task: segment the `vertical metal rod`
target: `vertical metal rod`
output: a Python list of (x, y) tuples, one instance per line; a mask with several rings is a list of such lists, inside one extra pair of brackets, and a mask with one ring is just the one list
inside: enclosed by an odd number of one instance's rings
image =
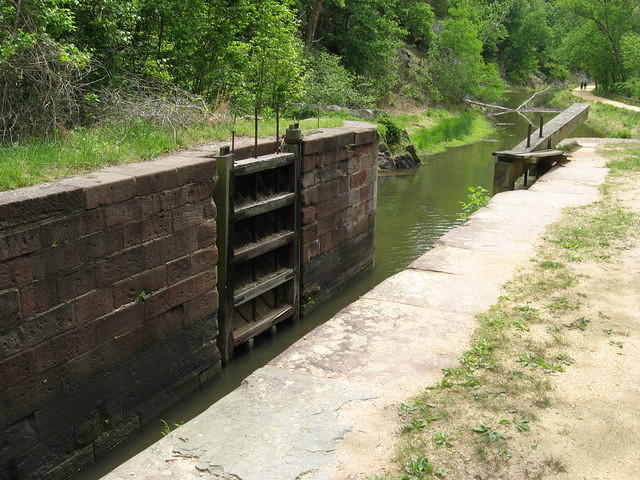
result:
[(527, 147), (528, 149), (531, 145), (531, 138), (532, 130), (532, 126), (529, 122), (528, 126), (527, 139)]
[(539, 137), (542, 138), (543, 134), (543, 115), (541, 115), (539, 119)]
[(258, 156), (258, 105), (255, 106), (254, 119), (254, 123), (255, 121), (254, 128), (254, 157), (257, 158)]
[(231, 152), (232, 154), (235, 150), (235, 141), (236, 131), (234, 130), (232, 130), (232, 135), (231, 148)]
[(278, 142), (280, 141), (279, 136), (280, 128), (279, 130), (280, 114), (280, 106), (278, 103), (276, 106), (276, 142)]
[(527, 187), (528, 177), (528, 167), (525, 167), (524, 176), (524, 186)]

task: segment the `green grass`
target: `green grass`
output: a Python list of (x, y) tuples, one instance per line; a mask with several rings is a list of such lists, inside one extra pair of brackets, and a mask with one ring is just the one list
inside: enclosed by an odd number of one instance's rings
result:
[[(0, 190), (6, 190), (58, 179), (92, 171), (107, 166), (148, 160), (164, 153), (192, 147), (199, 144), (229, 140), (232, 128), (236, 130), (238, 136), (253, 136), (253, 120), (240, 120), (234, 127), (229, 124), (198, 123), (182, 128), (161, 127), (141, 120), (134, 122), (108, 122), (88, 128), (78, 128), (65, 134), (45, 139), (33, 139), (14, 146), (0, 146)], [(320, 128), (328, 128), (342, 126), (344, 119), (340, 116), (328, 116), (320, 119)], [(260, 122), (260, 135), (264, 137), (275, 135), (275, 120), (268, 119)], [(303, 131), (309, 132), (317, 128), (317, 118), (300, 121)], [(280, 131), (282, 135), (293, 120), (281, 118)]]
[[(640, 112), (637, 112), (597, 102), (592, 102), (587, 123), (596, 133), (598, 136), (612, 138), (640, 138)], [(551, 100), (551, 104), (560, 108), (566, 108), (570, 105), (577, 102), (584, 102), (584, 100), (577, 97), (567, 90), (563, 90), (555, 94)]]
[(492, 131), (492, 126), (484, 116), (471, 112), (454, 113), (439, 109), (430, 109), (418, 114), (396, 114), (390, 116), (396, 126), (408, 132), (411, 143), (415, 146), (418, 152), (427, 153), (438, 153), (448, 148), (472, 143), (488, 136)]
[(640, 171), (640, 146), (636, 145), (615, 145), (609, 148), (605, 153), (608, 156), (613, 158), (606, 165), (617, 173), (622, 173), (630, 171), (636, 172)]

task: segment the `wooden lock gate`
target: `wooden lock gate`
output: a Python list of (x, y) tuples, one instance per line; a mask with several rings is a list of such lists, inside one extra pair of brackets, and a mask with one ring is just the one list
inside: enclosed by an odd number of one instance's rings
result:
[(300, 313), (300, 216), (299, 183), (301, 162), (299, 132), (292, 125), (281, 153), (239, 160), (225, 148), (217, 158), (218, 176), (215, 198), (218, 209), (218, 288), (220, 301), (218, 346), (224, 363), (232, 359), (234, 348), (246, 342), (252, 345), (254, 337), (270, 329), (274, 331), (278, 323), (288, 319), (298, 320)]

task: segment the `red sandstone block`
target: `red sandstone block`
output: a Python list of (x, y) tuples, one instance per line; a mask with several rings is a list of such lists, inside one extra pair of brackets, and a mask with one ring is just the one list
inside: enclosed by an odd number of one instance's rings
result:
[(350, 228), (348, 230), (349, 238), (353, 238), (367, 231), (369, 227), (369, 221), (368, 217), (362, 218)]
[(25, 286), (20, 288), (21, 306), (21, 310), (22, 318), (26, 318), (49, 310), (59, 304), (56, 281), (52, 276), (45, 279)]
[(214, 289), (216, 282), (215, 273), (210, 270), (176, 284), (172, 285), (166, 289), (158, 292), (145, 301), (145, 314), (146, 318), (153, 318), (177, 306), (185, 303), (203, 294), (207, 291)]
[(84, 208), (84, 196), (81, 189), (54, 182), (55, 183), (44, 183), (29, 187), (0, 192), (0, 229), (21, 225), (28, 219), (35, 221), (57, 214), (68, 214)]
[(367, 178), (367, 171), (365, 170), (361, 170), (351, 175), (350, 180), (350, 188), (352, 189), (357, 188), (363, 185)]
[(9, 269), (11, 275), (10, 280), (12, 283), (8, 286), (16, 286), (20, 287), (26, 284), (34, 281), (43, 279), (45, 274), (43, 266), (37, 262), (37, 253), (19, 257), (18, 257), (6, 263)]
[(354, 156), (353, 158), (349, 159), (348, 164), (347, 170), (349, 174), (352, 174), (357, 172), (362, 169), (362, 158), (359, 156)]
[(111, 227), (115, 225), (121, 224), (141, 219), (142, 215), (142, 205), (137, 198), (127, 201), (111, 204), (104, 207), (105, 215), (105, 223), (107, 227)]
[(193, 183), (210, 181), (215, 180), (217, 172), (216, 165), (216, 161), (208, 154), (199, 151), (197, 154), (187, 156), (183, 154), (176, 155), (175, 157), (178, 161), (179, 165), (177, 169), (178, 181), (180, 185), (184, 185), (188, 183)]
[(318, 186), (311, 187), (304, 189), (302, 189), (300, 193), (301, 197), (302, 205), (304, 206), (308, 206), (317, 204), (319, 200), (320, 185), (316, 185)]
[(320, 253), (324, 254), (332, 250), (335, 246), (333, 242), (332, 234), (331, 230), (319, 237), (319, 241)]
[(343, 194), (349, 190), (349, 177), (345, 175), (346, 176), (339, 177), (334, 180), (334, 182), (336, 182), (337, 189), (337, 193), (338, 195)]
[(310, 154), (308, 157), (306, 154), (303, 158), (302, 163), (302, 169), (301, 167), (302, 172), (309, 172), (316, 168), (318, 161), (318, 156), (315, 154)]
[(377, 129), (373, 129), (369, 130), (361, 131), (355, 133), (355, 139), (353, 143), (356, 145), (374, 144), (378, 142), (378, 136)]
[(83, 191), (85, 199), (85, 205), (87, 209), (92, 209), (102, 205), (107, 205), (124, 201), (133, 197), (135, 192), (135, 179), (129, 176), (100, 171), (86, 176), (69, 178), (60, 182), (61, 184), (81, 188)]
[(333, 248), (334, 248), (340, 245), (346, 241), (347, 241), (348, 237), (347, 230), (346, 228), (342, 228), (334, 230), (331, 232), (332, 240)]
[(196, 203), (200, 201), (213, 198), (215, 187), (215, 181), (211, 180), (212, 181), (206, 181), (189, 185), (188, 189), (189, 195), (188, 199), (190, 203)]
[(32, 255), (33, 268), (37, 277), (42, 278), (45, 276), (52, 275), (62, 270), (75, 268), (82, 263), (80, 253), (79, 242), (69, 242), (59, 245), (55, 245), (51, 248), (44, 249)]
[(100, 260), (107, 256), (124, 249), (124, 235), (122, 227), (116, 227), (84, 237), (79, 241), (79, 248), (81, 257), (84, 262), (91, 262), (96, 260)]
[[(37, 409), (59, 397), (62, 391), (60, 379), (56, 371), (50, 371), (45, 374), (35, 375), (30, 375), (24, 380), (19, 382), (14, 386), (3, 389), (3, 395), (0, 395), (0, 429), (9, 424), (14, 422), (18, 419), (23, 418)], [(5, 372), (0, 365), (0, 379)], [(3, 379), (0, 383), (3, 387), (8, 385)]]
[(45, 313), (32, 318), (21, 323), (18, 328), (22, 339), (22, 346), (25, 348), (47, 341), (57, 335), (74, 328), (74, 310), (72, 304), (63, 304)]
[(11, 329), (6, 329), (0, 333), (0, 360), (14, 355), (24, 350), (22, 338), (20, 337), (19, 330), (16, 328)]
[(197, 250), (197, 227), (193, 227), (173, 234), (173, 235), (149, 242), (144, 245), (144, 257), (147, 268), (152, 268), (168, 262), (171, 260), (185, 256)]
[(152, 216), (144, 218), (142, 221), (138, 221), (126, 224), (123, 228), (124, 240), (124, 244), (125, 248), (140, 244), (154, 239), (168, 235), (172, 233), (172, 215), (168, 212), (162, 212)]
[(372, 213), (375, 213), (376, 205), (376, 200), (374, 197), (373, 199), (367, 200), (364, 204), (364, 213), (368, 215)]
[(335, 197), (338, 193), (338, 180), (333, 180), (329, 182), (319, 185), (318, 190), (318, 201), (323, 201)]
[(112, 311), (114, 307), (113, 290), (110, 288), (98, 288), (76, 299), (75, 303), (76, 319), (79, 324), (84, 324), (107, 314)]
[(155, 342), (154, 341), (147, 325), (144, 324), (136, 328), (121, 335), (114, 339), (115, 344), (119, 361), (123, 363), (134, 358), (153, 347)]
[(73, 240), (89, 234), (94, 233), (102, 229), (105, 225), (104, 212), (101, 208), (92, 210), (71, 215), (49, 221), (41, 225), (41, 237), (43, 246), (50, 246)]
[(160, 344), (170, 339), (175, 335), (182, 331), (183, 327), (183, 319), (184, 315), (182, 309), (173, 309), (148, 320), (144, 323), (148, 334), (153, 339), (155, 344)]
[(305, 264), (309, 262), (311, 258), (311, 244), (301, 245), (301, 264)]
[(218, 258), (218, 251), (217, 247), (213, 246), (213, 247), (203, 249), (198, 251), (193, 254), (192, 259), (192, 265), (191, 274), (193, 275), (197, 274), (206, 270), (215, 270), (217, 266)]
[(351, 206), (352, 206), (356, 205), (360, 203), (360, 194), (361, 188), (356, 188), (358, 189), (353, 189), (349, 191), (348, 197), (348, 201), (346, 205)]
[(304, 225), (308, 225), (312, 223), (316, 220), (316, 208), (311, 206), (311, 207), (302, 208), (301, 210), (302, 216), (302, 224)]
[(91, 324), (95, 330), (96, 340), (97, 343), (105, 342), (136, 328), (144, 322), (144, 301), (139, 301), (134, 303), (128, 304), (96, 320)]
[(197, 204), (188, 204), (175, 209), (172, 214), (173, 216), (173, 230), (177, 232), (184, 229), (195, 226), (201, 223), (204, 219), (203, 204), (199, 203)]
[(311, 135), (305, 138), (303, 142), (303, 147), (305, 155), (308, 154), (322, 152), (331, 152), (347, 146), (353, 144), (355, 134), (349, 131), (341, 133), (334, 132), (325, 132)]
[[(17, 288), (2, 292), (0, 292), (0, 331), (1, 331), (19, 320), (20, 300)], [(0, 352), (0, 359), (3, 355), (3, 352)]]
[(215, 244), (216, 239), (217, 225), (215, 221), (210, 220), (198, 225), (197, 230), (197, 245), (199, 249), (205, 248)]
[(313, 225), (303, 226), (302, 231), (301, 240), (302, 244), (307, 244), (313, 241), (318, 239), (319, 229), (318, 224), (311, 224)]
[(136, 189), (136, 195), (144, 195), (169, 189), (174, 188), (178, 185), (178, 180), (175, 166), (168, 166), (156, 161), (145, 162), (126, 165), (121, 165), (108, 168), (105, 171), (118, 174), (131, 176), (135, 177)]
[[(30, 419), (25, 418), (4, 429), (0, 429), (0, 445), (3, 445), (0, 449), (0, 465), (8, 462), (34, 445), (38, 440), (34, 426)], [(14, 476), (7, 471), (5, 475), (3, 471), (0, 467), (0, 478), (9, 480)]]
[(189, 203), (191, 185), (185, 185), (174, 189), (165, 191), (157, 194), (157, 200), (159, 203), (159, 211), (167, 211), (172, 210), (182, 205)]
[(312, 241), (309, 245), (310, 245), (310, 250), (311, 256), (312, 258), (319, 255), (323, 253), (321, 244), (320, 243), (320, 239)]
[(374, 189), (372, 184), (364, 184), (359, 191), (359, 201), (362, 202), (373, 199), (373, 197)]
[(50, 354), (45, 355), (41, 354), (37, 354), (36, 365), (38, 372), (43, 372), (72, 359), (88, 351), (96, 345), (95, 332), (93, 326), (89, 325), (70, 330), (58, 336), (51, 339), (51, 343)]
[(112, 285), (119, 281), (145, 271), (145, 247), (139, 246), (116, 253), (103, 260), (96, 263), (96, 281), (98, 286), (103, 287), (107, 287)]
[(5, 263), (0, 262), (0, 290), (6, 289), (12, 286), (14, 286), (12, 282), (12, 274), (9, 262), (3, 262)]
[(166, 287), (167, 283), (167, 267), (163, 265), (158, 267), (138, 274), (114, 284), (113, 289), (113, 307), (118, 308), (122, 305), (140, 300), (153, 292)]
[(60, 367), (60, 372), (63, 388), (69, 391), (77, 389), (77, 387), (86, 383), (97, 375), (118, 366), (120, 361), (118, 348), (115, 340), (111, 339), (102, 343), (97, 340), (98, 345), (79, 355), (72, 358)]
[(219, 299), (217, 290), (214, 289), (184, 304), (184, 322), (185, 328), (203, 319), (214, 316), (218, 310), (219, 304)]
[(39, 227), (32, 227), (17, 231), (0, 234), (0, 261), (13, 258), (33, 252), (41, 248), (41, 240)]
[(167, 263), (167, 274), (168, 284), (171, 285), (179, 282), (191, 276), (192, 264), (192, 257), (188, 255)]
[(35, 353), (34, 349), (29, 349), (4, 359), (0, 363), (0, 384), (5, 389), (11, 386), (20, 384), (24, 382), (29, 378), (37, 374), (35, 363)]

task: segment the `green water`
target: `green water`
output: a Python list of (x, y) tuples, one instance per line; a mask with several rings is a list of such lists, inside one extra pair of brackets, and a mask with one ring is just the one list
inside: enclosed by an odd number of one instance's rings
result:
[[(480, 186), (491, 191), (493, 178), (493, 151), (511, 148), (524, 138), (527, 128), (525, 120), (517, 115), (498, 116), (500, 123), (510, 123), (514, 125), (498, 126), (491, 138), (469, 145), (453, 148), (442, 153), (428, 156), (420, 169), (405, 174), (381, 177), (378, 186), (378, 203), (376, 217), (376, 250), (374, 267), (361, 275), (296, 325), (281, 328), (276, 336), (258, 338), (254, 350), (240, 352), (228, 366), (200, 392), (194, 393), (162, 416), (170, 424), (188, 421), (237, 387), (243, 379), (265, 364), (315, 327), (325, 322), (341, 309), (358, 298), (386, 278), (402, 270), (411, 262), (430, 249), (438, 238), (462, 222), (460, 202), (466, 200), (468, 186)], [(96, 480), (160, 438), (163, 425), (158, 419), (114, 451), (110, 453), (75, 478), (84, 480)], [(529, 93), (512, 93), (507, 101), (507, 105), (517, 105), (528, 97)], [(593, 136), (593, 132), (583, 125), (573, 136)]]

